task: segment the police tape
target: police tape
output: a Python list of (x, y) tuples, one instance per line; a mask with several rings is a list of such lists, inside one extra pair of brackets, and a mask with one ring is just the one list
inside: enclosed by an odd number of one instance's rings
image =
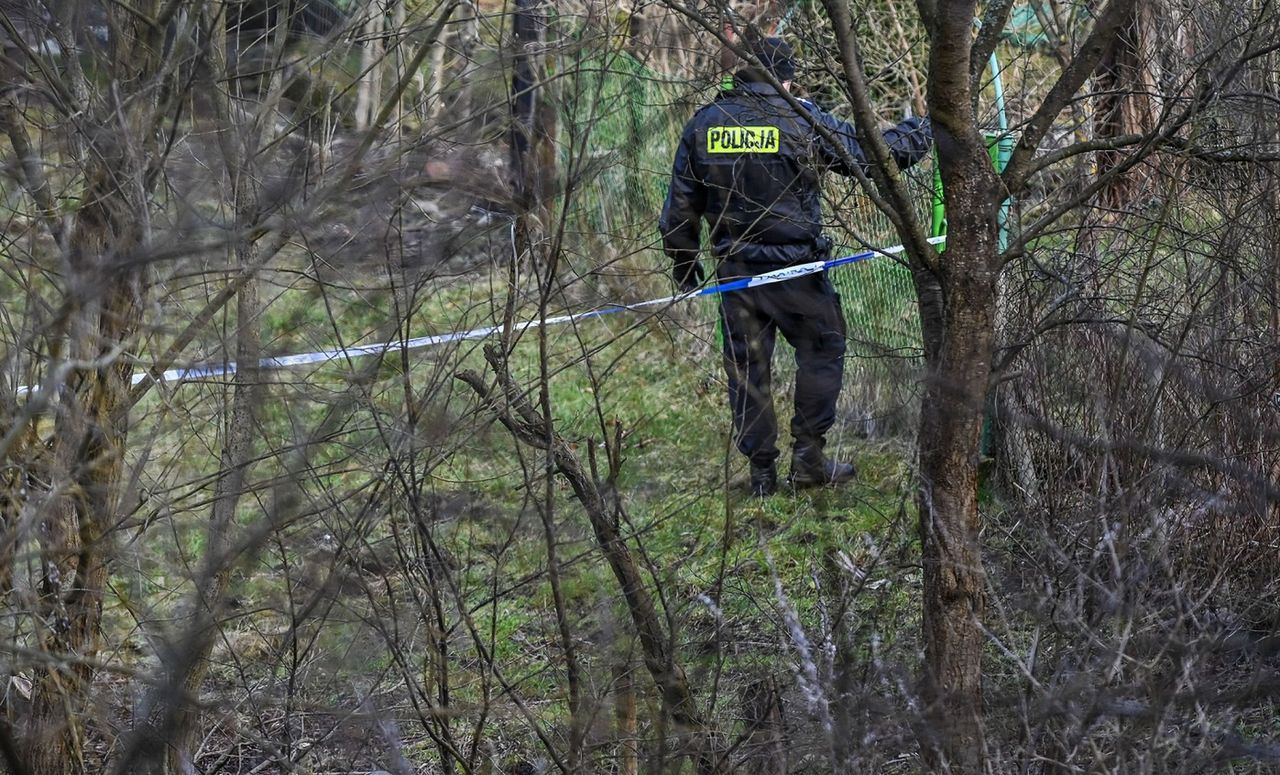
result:
[[(625, 305), (613, 305), (583, 312), (527, 321), (514, 327), (521, 333), (542, 327), (573, 323), (607, 315), (682, 302), (691, 299), (777, 283), (878, 257), (903, 253), (903, 244), (890, 247), (866, 251), (829, 260), (792, 266), (749, 277), (736, 279), (688, 292)], [(364, 345), (356, 345), (321, 351), (263, 358), (258, 363), (259, 370), (276, 370), (299, 366), (419, 349), (445, 344), (486, 338), (502, 331), (503, 325)], [(167, 383), (216, 378), (235, 374), (238, 369), (235, 361), (169, 369), (158, 375), (158, 380)], [(133, 374), (131, 384), (137, 385), (152, 375), (150, 371)], [(32, 386), (19, 386), (16, 390), (19, 396), (33, 392)], [(928, 243), (935, 246), (946, 241), (946, 236), (929, 238)]]

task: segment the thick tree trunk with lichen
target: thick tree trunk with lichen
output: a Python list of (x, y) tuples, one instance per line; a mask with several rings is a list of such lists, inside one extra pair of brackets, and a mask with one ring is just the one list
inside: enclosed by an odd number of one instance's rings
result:
[(111, 531), (116, 519), (127, 432), (126, 408), (133, 364), (125, 355), (138, 335), (144, 289), (143, 266), (137, 253), (145, 243), (139, 212), (145, 203), (117, 180), (116, 173), (129, 167), (110, 164), (120, 157), (109, 152), (97, 163), (70, 239), (72, 282), (79, 296), (69, 344), (70, 359), (94, 364), (71, 377), (56, 423), (52, 457), (56, 472), (53, 486), (66, 485), (62, 495), (52, 500), (41, 528), (40, 620), (45, 626), (41, 648), (51, 659), (39, 672), (24, 739), (32, 775), (51, 775), (77, 771), (83, 756), (83, 712), (97, 652), (104, 589), (111, 559)]
[(37, 670), (30, 710), (23, 721), (21, 743), (31, 775), (60, 775), (84, 770), (85, 718), (98, 650), (104, 590), (112, 558), (112, 531), (116, 522), (125, 464), (130, 380), (146, 289), (147, 209), (155, 178), (155, 68), (160, 56), (163, 32), (140, 21), (156, 17), (154, 1), (135, 8), (112, 7), (111, 67), (115, 86), (102, 104), (87, 107), (99, 116), (98, 130), (85, 132), (77, 140), (84, 146), (84, 189), (65, 243), (69, 321), (65, 339), (65, 360), (74, 364), (59, 404), (51, 447), (51, 496), (41, 508), (39, 606), (35, 620), (41, 648), (49, 657)]

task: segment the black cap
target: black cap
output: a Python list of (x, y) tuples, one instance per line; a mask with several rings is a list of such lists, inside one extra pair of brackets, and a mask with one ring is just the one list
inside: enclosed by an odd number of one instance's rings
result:
[(792, 47), (779, 37), (769, 37), (754, 42), (749, 45), (749, 50), (760, 62), (763, 67), (773, 74), (778, 81), (790, 81), (794, 79), (795, 71)]

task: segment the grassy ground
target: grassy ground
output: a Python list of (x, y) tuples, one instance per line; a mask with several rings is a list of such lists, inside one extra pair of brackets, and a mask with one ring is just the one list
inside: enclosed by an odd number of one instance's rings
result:
[[(533, 727), (562, 742), (565, 731), (565, 661), (549, 575), (548, 528), (553, 538), (562, 597), (597, 725), (605, 727), (616, 667), (634, 672), (643, 707), (652, 697), (616, 582), (594, 544), (586, 517), (562, 478), (554, 477), (548, 490), (539, 453), (516, 443), (451, 376), (458, 368), (485, 369), (477, 342), (386, 358), (382, 366), (354, 377), (345, 365), (277, 374), (260, 418), (255, 490), (241, 502), (242, 524), (251, 529), (272, 512), (290, 447), (337, 412), (343, 420), (295, 477), (302, 506), (274, 538), (239, 564), (233, 585), (235, 609), (217, 648), (208, 698), (228, 728), (254, 723), (263, 742), (315, 745), (317, 759), (377, 762), (383, 743), (360, 730), (359, 707), (372, 705), (401, 723), (413, 759), (438, 759), (421, 708), (439, 700), (447, 672), (449, 730), (462, 741), (487, 740), (498, 757), (538, 756)], [(520, 384), (535, 388), (545, 359), (550, 407), (557, 429), (585, 460), (621, 427), (623, 461), (618, 482), (624, 533), (645, 567), (665, 624), (710, 718), (736, 729), (741, 687), (763, 674), (787, 676), (822, 669), (836, 609), (854, 600), (858, 649), (914, 631), (911, 597), (919, 576), (901, 550), (910, 545), (909, 454), (897, 441), (860, 441), (861, 415), (847, 408), (832, 435), (834, 451), (858, 462), (862, 476), (850, 486), (748, 498), (744, 459), (731, 449), (729, 417), (708, 306), (653, 315), (624, 314), (568, 326), (526, 332), (512, 354), (511, 371)], [(110, 617), (129, 653), (142, 652), (186, 594), (203, 548), (207, 500), (221, 433), (212, 386), (190, 385), (148, 399), (135, 434), (153, 502), (144, 508), (167, 529), (151, 529), (125, 552)], [(330, 345), (336, 332), (367, 331), (362, 341), (389, 335), (374, 309), (393, 307), (393, 297), (354, 293), (329, 299), (292, 289), (268, 308), (266, 323), (280, 349)], [(416, 335), (486, 324), (499, 310), (490, 278), (473, 277), (420, 295), (406, 333)], [(789, 415), (791, 369), (781, 367), (776, 400), (784, 429)]]

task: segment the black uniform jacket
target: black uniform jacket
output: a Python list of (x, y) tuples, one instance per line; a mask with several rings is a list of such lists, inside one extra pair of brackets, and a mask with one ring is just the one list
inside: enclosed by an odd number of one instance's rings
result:
[[(669, 193), (659, 222), (665, 250), (675, 263), (677, 276), (698, 258), (701, 218), (705, 216), (710, 224), (713, 250), (718, 259), (770, 268), (811, 261), (822, 234), (820, 176), (825, 169), (853, 176), (845, 158), (860, 166), (867, 163), (853, 126), (802, 100), (810, 118), (803, 117), (772, 85), (739, 79), (732, 89), (698, 111), (685, 127), (675, 157)], [(928, 119), (910, 118), (883, 134), (896, 163), (904, 169), (926, 156), (933, 143)], [(822, 138), (812, 124), (824, 126), (848, 156)]]

